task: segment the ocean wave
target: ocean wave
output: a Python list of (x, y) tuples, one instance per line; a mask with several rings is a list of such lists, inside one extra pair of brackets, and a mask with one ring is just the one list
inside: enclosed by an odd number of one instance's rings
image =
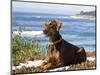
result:
[(91, 20), (95, 20), (95, 17), (89, 16), (83, 15), (85, 16), (79, 15), (73, 15), (75, 16), (70, 16), (70, 18), (77, 19), (84, 19)]
[[(30, 37), (39, 36), (43, 34), (43, 31), (22, 31), (21, 34), (21, 36), (26, 36)], [(19, 35), (19, 31), (15, 31), (14, 30), (13, 35)]]
[(38, 16), (32, 16), (35, 18), (69, 18), (71, 17), (65, 16), (42, 16), (36, 15)]
[(26, 18), (31, 19), (47, 19), (51, 18), (52, 20), (52, 18), (57, 19), (66, 19), (71, 17), (68, 16), (57, 16), (47, 15), (49, 16), (45, 15), (40, 16), (42, 15), (23, 15), (21, 16), (19, 15), (20, 16), (16, 15), (18, 16), (14, 15), (13, 19), (16, 19), (17, 17), (17, 20), (22, 18), (23, 19), (28, 19)]

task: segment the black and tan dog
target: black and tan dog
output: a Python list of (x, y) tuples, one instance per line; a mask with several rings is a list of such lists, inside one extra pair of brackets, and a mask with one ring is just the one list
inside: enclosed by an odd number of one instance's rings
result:
[(48, 47), (48, 59), (47, 57), (46, 62), (44, 62), (41, 66), (42, 69), (46, 70), (57, 67), (68, 65), (80, 63), (86, 61), (86, 53), (84, 49), (85, 48), (80, 48), (64, 40), (61, 36), (59, 32), (60, 28), (61, 28), (62, 22), (57, 20), (49, 20), (44, 23), (45, 30), (44, 28), (43, 33), (49, 38)]

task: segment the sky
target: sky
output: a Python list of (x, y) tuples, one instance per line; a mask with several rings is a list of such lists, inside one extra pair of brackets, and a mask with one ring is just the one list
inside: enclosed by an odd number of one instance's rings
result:
[(27, 2), (19, 2), (13, 1), (12, 4), (12, 11), (15, 12), (23, 12), (38, 13), (42, 13), (57, 14), (72, 15), (74, 15), (80, 12), (81, 11), (90, 11), (95, 10), (95, 7), (93, 6), (87, 6), (73, 5), (69, 5), (65, 4), (67, 5), (57, 4), (51, 4), (41, 3)]

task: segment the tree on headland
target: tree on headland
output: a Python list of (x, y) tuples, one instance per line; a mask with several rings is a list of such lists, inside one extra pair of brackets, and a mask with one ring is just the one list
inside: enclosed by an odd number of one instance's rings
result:
[(96, 11), (95, 10), (93, 11), (82, 11), (84, 10), (80, 11), (80, 13), (76, 15), (84, 15), (91, 16), (95, 16), (96, 12), (95, 14)]

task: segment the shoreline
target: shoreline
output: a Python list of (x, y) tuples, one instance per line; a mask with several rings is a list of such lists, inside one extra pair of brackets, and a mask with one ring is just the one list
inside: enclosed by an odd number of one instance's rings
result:
[(70, 18), (79, 19), (84, 19), (91, 20), (95, 20), (95, 16), (91, 16), (83, 15), (74, 15), (69, 17), (72, 17)]

